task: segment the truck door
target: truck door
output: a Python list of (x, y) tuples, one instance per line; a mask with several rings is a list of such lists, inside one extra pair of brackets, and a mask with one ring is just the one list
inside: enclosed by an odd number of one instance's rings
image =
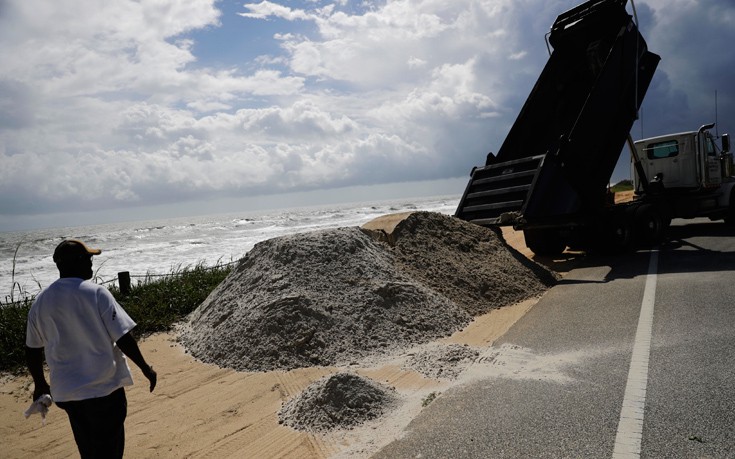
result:
[(651, 180), (659, 174), (663, 176), (663, 185), (667, 188), (691, 188), (699, 186), (695, 151), (694, 136), (679, 136), (674, 138), (660, 139), (643, 144), (642, 161), (648, 179)]
[(721, 163), (717, 154), (712, 136), (709, 131), (705, 131), (699, 134), (700, 150), (702, 154), (705, 165), (704, 170), (703, 185), (713, 187), (718, 186), (722, 183), (721, 170)]

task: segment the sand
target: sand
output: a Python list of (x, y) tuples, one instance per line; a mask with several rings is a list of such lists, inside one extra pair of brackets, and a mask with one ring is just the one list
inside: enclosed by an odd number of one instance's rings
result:
[(391, 232), (352, 227), (316, 231), (271, 239), (258, 244), (248, 253), (233, 271), (188, 318), (181, 334), (182, 343), (198, 360), (241, 371), (288, 370), (313, 366), (342, 366), (391, 353), (400, 353), (409, 347), (441, 338), (467, 326), (475, 316), (539, 295), (558, 280), (549, 271), (510, 249), (496, 232), (438, 213), (414, 212), (391, 226)]
[[(300, 458), (366, 457), (400, 436), (403, 430), (425, 405), (445, 391), (466, 381), (466, 368), (478, 365), (473, 355), (486, 355), (492, 344), (536, 303), (535, 297), (476, 316), (466, 325), (447, 336), (420, 343), (403, 343), (408, 347), (397, 353), (387, 353), (383, 358), (323, 366), (302, 366), (291, 369), (273, 369), (265, 371), (237, 371), (195, 360), (177, 340), (176, 332), (155, 335), (141, 341), (141, 349), (159, 374), (159, 383), (154, 394), (148, 393), (143, 377), (136, 368), (131, 369), (137, 384), (127, 389), (129, 410), (126, 425), (126, 451), (128, 457), (286, 457)], [(76, 449), (66, 415), (55, 406), (51, 408), (44, 427), (38, 415), (26, 420), (22, 414), (30, 402), (32, 383), (29, 377), (4, 376), (0, 381), (0, 406), (4, 415), (0, 420), (4, 457), (75, 457)], [(369, 415), (350, 427), (287, 425), (279, 414), (286, 406), (308, 393), (331, 376), (346, 373), (356, 376), (367, 383), (386, 388), (392, 395), (378, 416)], [(506, 229), (502, 232), (507, 242), (529, 257), (519, 233)], [(565, 267), (574, 254), (565, 254), (558, 260), (538, 260), (549, 266)], [(391, 234), (390, 219), (376, 225)], [(433, 358), (438, 362), (435, 367), (426, 362)]]

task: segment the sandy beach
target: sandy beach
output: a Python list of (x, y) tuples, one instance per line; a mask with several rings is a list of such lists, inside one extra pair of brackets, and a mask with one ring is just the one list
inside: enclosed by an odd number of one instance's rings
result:
[[(141, 349), (158, 373), (159, 383), (154, 393), (148, 393), (144, 376), (131, 364), (136, 384), (128, 389), (128, 417), (126, 423), (126, 457), (281, 457), (304, 458), (367, 457), (401, 435), (402, 431), (432, 398), (463, 382), (463, 378), (449, 379), (428, 377), (405, 367), (407, 354), (387, 355), (367, 365), (350, 365), (342, 367), (309, 367), (289, 371), (239, 372), (203, 363), (191, 357), (177, 341), (175, 332), (154, 335), (141, 341)], [(401, 402), (389, 412), (354, 429), (319, 433), (302, 432), (279, 423), (278, 412), (284, 403), (321, 378), (341, 371), (349, 371), (394, 388)], [(30, 403), (32, 382), (29, 376), (16, 377), (5, 375), (0, 382), (0, 403), (3, 415), (0, 421), (0, 434), (3, 439), (3, 457), (76, 457), (77, 451), (65, 413), (53, 405), (43, 426), (38, 414), (24, 420), (23, 412)], [(455, 343), (481, 349), (489, 347), (535, 304), (538, 299), (530, 299), (477, 317), (468, 326), (448, 337), (421, 346), (415, 352), (436, 345)], [(522, 233), (505, 228), (504, 237), (507, 242), (526, 256), (532, 256), (523, 243)], [(553, 269), (564, 270), (575, 255), (547, 261)]]

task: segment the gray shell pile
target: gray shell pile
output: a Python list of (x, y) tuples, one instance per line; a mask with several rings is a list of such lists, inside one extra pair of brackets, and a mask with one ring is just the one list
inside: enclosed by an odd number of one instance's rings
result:
[(496, 232), (442, 214), (418, 212), (399, 223), (389, 239), (383, 233), (351, 227), (305, 233), (271, 239), (257, 244), (241, 261), (238, 266), (190, 316), (180, 338), (193, 355), (203, 361), (238, 370), (257, 371), (284, 370), (312, 366), (345, 365), (362, 358), (431, 341), (463, 328), (477, 315), (538, 295), (555, 282), (555, 276), (510, 248)]
[(279, 422), (296, 429), (313, 432), (356, 427), (367, 421), (380, 417), (396, 403), (397, 397), (395, 390), (358, 375), (347, 373), (339, 373), (324, 378), (312, 384), (297, 396), (285, 403), (279, 413)]

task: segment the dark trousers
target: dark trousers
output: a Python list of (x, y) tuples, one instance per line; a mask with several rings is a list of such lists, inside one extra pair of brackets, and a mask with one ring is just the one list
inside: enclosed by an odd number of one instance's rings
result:
[(127, 402), (124, 389), (120, 388), (107, 396), (79, 401), (60, 402), (56, 404), (67, 413), (78, 449), (82, 459), (113, 458), (123, 458), (125, 440), (124, 423), (127, 413)]

